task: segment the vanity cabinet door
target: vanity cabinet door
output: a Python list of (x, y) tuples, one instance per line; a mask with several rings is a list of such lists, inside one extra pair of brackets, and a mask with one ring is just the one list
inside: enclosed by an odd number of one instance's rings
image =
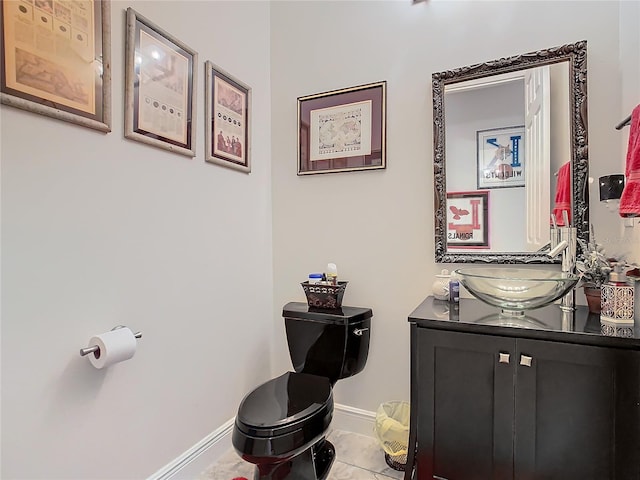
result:
[(417, 349), (413, 398), (418, 401), (417, 410), (417, 479), (476, 480), (496, 480), (513, 478), (513, 459), (514, 377), (515, 339), (417, 328)]
[(515, 476), (518, 480), (640, 479), (640, 451), (638, 438), (640, 430), (639, 403), (640, 353), (616, 349), (542, 341), (518, 339), (516, 357), (516, 391), (514, 440)]

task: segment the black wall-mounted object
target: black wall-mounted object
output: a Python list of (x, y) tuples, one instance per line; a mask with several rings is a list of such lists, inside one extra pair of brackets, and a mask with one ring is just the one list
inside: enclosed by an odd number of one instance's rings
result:
[(620, 199), (624, 188), (625, 182), (623, 174), (615, 174), (613, 175), (603, 176), (599, 178), (599, 183), (600, 201), (615, 200)]

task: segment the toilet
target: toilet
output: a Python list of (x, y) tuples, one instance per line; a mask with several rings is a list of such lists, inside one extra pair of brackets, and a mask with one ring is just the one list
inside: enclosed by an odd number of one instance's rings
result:
[(255, 464), (254, 480), (322, 480), (327, 478), (335, 456), (335, 448), (325, 437), (333, 416), (333, 401), (332, 386), (340, 379), (349, 377), (361, 372), (367, 362), (372, 309), (347, 306), (333, 310), (318, 309), (299, 302), (290, 302), (283, 307), (288, 347), (294, 371), (287, 372), (259, 386), (244, 397), (238, 409), (232, 436), (233, 449), (246, 461)]

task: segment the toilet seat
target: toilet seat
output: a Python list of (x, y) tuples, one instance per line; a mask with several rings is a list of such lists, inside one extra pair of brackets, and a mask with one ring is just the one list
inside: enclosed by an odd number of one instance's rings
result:
[(284, 435), (299, 429), (303, 425), (312, 421), (316, 418), (332, 417), (333, 401), (331, 383), (327, 378), (311, 374), (288, 372), (261, 385), (247, 395), (240, 405), (236, 419), (236, 427), (243, 433), (252, 437), (267, 438)]

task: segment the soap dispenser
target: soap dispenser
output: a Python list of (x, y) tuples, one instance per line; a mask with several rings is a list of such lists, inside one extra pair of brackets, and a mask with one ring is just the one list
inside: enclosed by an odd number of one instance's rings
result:
[(435, 276), (436, 278), (432, 285), (432, 292), (434, 297), (438, 300), (449, 300), (449, 289), (450, 275), (448, 269), (443, 269), (440, 274)]
[(610, 273), (608, 282), (602, 286), (601, 293), (602, 308), (600, 317), (601, 325), (601, 331), (603, 335), (621, 337), (634, 337), (634, 287), (628, 282), (625, 274), (622, 270), (624, 264), (616, 263)]

